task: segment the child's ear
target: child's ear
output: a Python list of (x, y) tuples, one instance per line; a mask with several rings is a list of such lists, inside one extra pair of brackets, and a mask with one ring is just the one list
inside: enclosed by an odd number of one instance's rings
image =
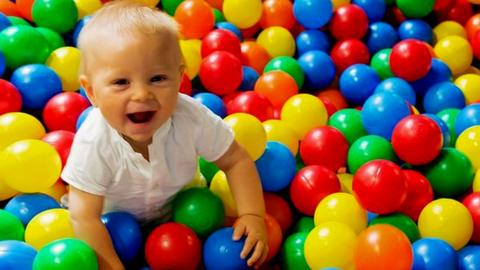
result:
[(87, 96), (93, 106), (96, 106), (96, 102), (95, 97), (92, 86), (91, 85), (89, 81), (87, 76), (83, 74), (82, 73), (79, 77), (80, 83), (83, 89), (84, 89)]

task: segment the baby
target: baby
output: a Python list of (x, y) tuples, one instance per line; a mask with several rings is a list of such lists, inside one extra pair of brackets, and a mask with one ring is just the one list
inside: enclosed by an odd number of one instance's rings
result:
[(231, 129), (217, 116), (188, 96), (179, 93), (180, 80), (183, 73), (182, 57), (179, 45), (177, 25), (172, 18), (158, 10), (130, 1), (112, 1), (96, 13), (81, 32), (78, 43), (81, 54), (81, 70), (80, 81), (95, 109), (90, 114), (76, 134), (69, 158), (61, 177), (70, 184), (69, 207), (76, 236), (88, 243), (97, 253), (100, 269), (125, 269), (115, 251), (107, 230), (100, 219), (103, 212), (118, 210), (127, 211), (133, 214), (142, 222), (163, 220), (170, 215), (169, 203), (178, 191), (195, 176), (198, 155), (213, 162), (226, 173), (238, 210), (239, 217), (234, 230), (233, 239), (238, 240), (245, 234), (246, 240), (241, 255), (251, 266), (260, 267), (268, 252), (266, 230), (264, 221), (265, 211), (260, 181), (253, 162), (244, 149), (235, 141)]

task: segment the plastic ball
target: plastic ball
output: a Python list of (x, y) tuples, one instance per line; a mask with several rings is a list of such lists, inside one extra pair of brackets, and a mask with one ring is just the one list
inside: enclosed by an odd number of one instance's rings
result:
[(50, 269), (78, 269), (93, 270), (98, 269), (98, 264), (96, 255), (93, 249), (81, 240), (72, 238), (65, 238), (50, 243), (39, 250), (33, 264), (33, 270)]
[(462, 132), (457, 139), (456, 144), (456, 149), (463, 153), (471, 162), (475, 170), (480, 169), (480, 157), (479, 153), (480, 149), (480, 125), (476, 125), (469, 128)]
[(9, 145), (15, 142), (26, 139), (42, 139), (45, 135), (45, 129), (40, 121), (36, 118), (31, 115), (21, 112), (13, 112), (0, 115), (0, 150), (2, 150)]
[(216, 95), (209, 93), (199, 93), (194, 95), (194, 99), (196, 100), (208, 108), (219, 117), (224, 118), (226, 115), (226, 108), (221, 98)]
[(333, 193), (340, 192), (340, 183), (335, 173), (325, 167), (317, 165), (313, 165), (311, 166), (307, 166), (300, 170), (292, 181), (290, 188), (290, 197), (297, 210), (306, 215), (313, 216), (316, 208), (323, 198)]
[(331, 88), (332, 89), (321, 90), (323, 91), (319, 92), (317, 96), (322, 99), (322, 101), (325, 99), (329, 100), (334, 105), (337, 110), (340, 110), (345, 109), (349, 107), (347, 100), (343, 96), (339, 90)]
[(380, 94), (375, 94), (368, 98), (364, 104), (361, 112), (362, 114), (362, 124), (369, 134), (381, 136), (389, 140), (391, 137), (394, 129), (399, 121), (410, 114), (410, 109), (406, 101), (401, 97), (395, 94), (387, 93), (378, 93)]
[(23, 242), (16, 240), (5, 240), (0, 242), (0, 250), (3, 252), (0, 252), (0, 268), (6, 270), (31, 270), (32, 268), (33, 262), (37, 254), (37, 252), (34, 248), (27, 244)]
[(394, 77), (396, 78), (388, 78), (384, 80), (379, 84), (377, 86), (374, 93), (390, 92), (391, 93), (396, 94), (402, 97), (412, 105), (416, 104), (416, 94), (414, 90), (410, 84), (404, 80), (399, 78)]
[(428, 204), (422, 211), (419, 217), (418, 225), (422, 238), (429, 237), (435, 237), (443, 240), (450, 244), (455, 250), (459, 250), (467, 244), (471, 237), (473, 232), (473, 221), (470, 213), (466, 207), (458, 201), (451, 199), (437, 199)]
[(56, 208), (60, 208), (59, 204), (56, 200), (49, 196), (44, 194), (25, 194), (16, 196), (9, 201), (5, 207), (5, 210), (16, 216), (21, 221), (24, 226), (26, 226), (34, 216), (46, 210)]
[(125, 212), (110, 212), (102, 215), (101, 220), (107, 229), (116, 253), (122, 262), (131, 262), (137, 255), (142, 247), (142, 234), (140, 226), (136, 219), (132, 214)]
[(62, 180), (58, 180), (55, 184), (45, 189), (40, 190), (39, 193), (45, 194), (53, 198), (58, 202), (60, 202), (62, 197), (68, 192), (66, 186)]
[(441, 118), (434, 114), (430, 114), (426, 113), (424, 115), (434, 120), (441, 130), (443, 139), (443, 146), (445, 147), (449, 147), (451, 144), (451, 137), (449, 128), (445, 121), (441, 119)]
[(243, 41), (243, 38), (242, 33), (238, 27), (231, 23), (222, 21), (223, 22), (218, 22), (215, 24), (215, 28), (229, 31), (235, 34), (240, 41)]
[(369, 22), (376, 22), (382, 20), (385, 14), (387, 6), (386, 1), (382, 0), (353, 0), (352, 3), (358, 6), (364, 10), (368, 18)]
[(445, 37), (453, 35), (455, 35), (466, 39), (467, 38), (467, 34), (466, 30), (462, 25), (457, 22), (453, 21), (443, 21), (435, 26), (433, 29), (434, 38), (434, 42), (438, 41)]
[(215, 21), (214, 15), (211, 7), (207, 2), (203, 1), (196, 1), (190, 0), (188, 1), (184, 1), (178, 5), (174, 15), (175, 19), (179, 25), (180, 31), (185, 38), (194, 39), (198, 39), (203, 37), (207, 34), (213, 29)]
[(267, 98), (260, 94), (256, 92), (252, 91), (247, 91), (238, 94), (232, 101), (228, 103), (227, 110), (227, 114), (242, 113), (247, 113), (255, 117), (261, 121), (265, 121), (273, 118), (273, 107), (271, 103)]
[(330, 49), (331, 41), (327, 34), (319, 30), (310, 29), (302, 32), (297, 35), (296, 39), (296, 43), (297, 55), (301, 56), (308, 51), (319, 50), (327, 53)]
[(442, 61), (438, 59), (434, 58), (432, 62), (431, 68), (427, 75), (420, 79), (411, 83), (416, 92), (418, 96), (424, 96), (428, 89), (434, 85), (443, 82), (447, 82), (451, 80), (452, 74), (448, 66)]
[(480, 104), (472, 104), (462, 109), (458, 115), (457, 116), (455, 124), (455, 131), (458, 137), (464, 130), (465, 130), (470, 127), (478, 125), (480, 125)]
[(296, 21), (293, 12), (293, 6), (290, 1), (282, 0), (268, 0), (263, 2), (263, 9), (262, 16), (260, 22), (260, 26), (265, 29), (271, 26), (279, 26), (283, 27), (287, 29), (291, 29), (294, 25)]
[(298, 233), (291, 234), (285, 241), (282, 248), (281, 259), (282, 265), (282, 269), (292, 270), (297, 269), (307, 270), (309, 268), (306, 262), (304, 254), (304, 249), (305, 241), (308, 235), (308, 232), (296, 232)]
[(240, 60), (230, 53), (223, 51), (215, 51), (205, 58), (204, 58), (200, 67), (199, 75), (202, 83), (206, 89), (215, 94), (220, 95), (231, 93), (239, 87), (242, 81), (242, 66)]
[(253, 26), (261, 19), (263, 6), (261, 0), (224, 0), (223, 5), (223, 10), (225, 18), (230, 22), (242, 29), (248, 28)]
[(265, 260), (267, 262), (271, 260), (278, 252), (280, 249), (282, 244), (283, 236), (281, 228), (277, 220), (267, 213), (265, 217), (265, 221), (267, 233), (267, 238), (268, 240), (267, 244), (269, 248), (268, 254)]
[(12, 84), (6, 80), (0, 79), (0, 115), (2, 115), (11, 112), (19, 112), (22, 106), (22, 97), (20, 93), (16, 87)]
[(359, 40), (355, 39), (347, 39), (339, 41), (335, 44), (330, 53), (333, 60), (338, 74), (342, 73), (346, 69), (350, 67), (355, 64), (368, 64), (370, 56), (369, 54), (369, 50), (366, 45)]
[(73, 227), (68, 210), (62, 209), (51, 209), (42, 212), (34, 217), (27, 226), (25, 230), (25, 242), (31, 245), (38, 250), (55, 240), (68, 237), (74, 237)]
[(399, 27), (398, 33), (401, 40), (411, 39), (415, 39), (421, 41), (431, 44), (433, 43), (433, 31), (429, 24), (422, 20), (418, 19), (405, 20)]
[(467, 22), (474, 14), (472, 6), (467, 0), (451, 0), (449, 4), (445, 4), (445, 8), (437, 11), (436, 14), (441, 21), (448, 20), (456, 21), (464, 26)]
[(238, 216), (237, 207), (226, 176), (223, 171), (218, 171), (214, 176), (210, 183), (210, 188), (209, 186), (210, 191), (220, 198), (224, 206), (225, 212), (226, 217), (234, 217)]
[(216, 29), (208, 33), (202, 40), (201, 54), (203, 59), (209, 55), (213, 52), (218, 51), (224, 51), (228, 52), (232, 54), (239, 59), (241, 59), (241, 55), (240, 40), (232, 32), (225, 30), (220, 29)]
[(403, 172), (406, 178), (407, 184), (407, 196), (404, 202), (400, 207), (399, 212), (403, 213), (409, 216), (413, 220), (417, 221), (420, 214), (422, 210), (426, 205), (432, 201), (434, 197), (433, 192), (431, 185), (426, 177), (416, 171), (410, 170), (404, 170)]
[(355, 174), (358, 169), (366, 163), (373, 160), (380, 159), (393, 161), (397, 160), (391, 144), (389, 141), (382, 137), (374, 135), (368, 135), (359, 138), (352, 144), (348, 151), (348, 168), (350, 173)]
[(268, 120), (262, 123), (265, 130), (267, 138), (267, 141), (275, 141), (281, 143), (286, 146), (290, 150), (293, 155), (296, 155), (298, 151), (299, 142), (297, 137), (294, 131), (288, 124), (283, 121), (279, 120)]
[(303, 232), (308, 233), (315, 228), (314, 220), (313, 217), (309, 216), (303, 216), (301, 217), (300, 217), (294, 226), (292, 230), (294, 232)]
[(331, 0), (300, 0), (293, 3), (293, 9), (294, 15), (298, 22), (305, 27), (310, 29), (314, 29), (319, 28), (327, 24), (330, 20), (333, 15), (333, 6)]
[(480, 266), (480, 247), (477, 245), (469, 245), (464, 248), (457, 253), (458, 255), (458, 264), (460, 269), (469, 269), (467, 270), (474, 269), (478, 269)]
[(299, 57), (298, 62), (302, 69), (304, 73), (305, 71), (306, 86), (312, 88), (317, 89), (321, 89), (326, 87), (331, 84), (335, 77), (335, 68), (334, 63), (329, 55), (321, 51), (313, 50), (315, 51), (309, 51), (305, 53)]
[(270, 55), (271, 57), (284, 56), (293, 56), (295, 51), (295, 41), (293, 37), (290, 32), (286, 29), (282, 27), (278, 26), (273, 26), (268, 28), (267, 28), (260, 33), (257, 39), (257, 43), (264, 47)]
[(356, 64), (346, 69), (340, 76), (340, 89), (344, 97), (349, 101), (356, 104), (361, 104), (373, 93), (376, 86), (380, 83), (380, 79), (374, 70), (368, 66), (363, 64)]
[(399, 166), (392, 162), (387, 160), (374, 160), (365, 164), (357, 170), (354, 176), (353, 183), (353, 190), (355, 196), (364, 209), (374, 213), (383, 214), (388, 214), (397, 211), (404, 202), (406, 198), (408, 189), (406, 179)]
[(300, 154), (302, 159), (306, 165), (321, 165), (335, 172), (340, 168), (345, 166), (346, 163), (349, 144), (344, 135), (337, 129), (327, 126), (312, 129), (303, 138), (300, 145)]
[(245, 269), (249, 269), (246, 260), (240, 258), (240, 253), (242, 250), (245, 242), (245, 238), (238, 241), (232, 241), (233, 228), (227, 227), (218, 230), (211, 234), (205, 242), (203, 249), (203, 258), (206, 270), (218, 269), (219, 270), (236, 269), (240, 270)]
[(305, 241), (304, 248), (305, 259), (310, 269), (321, 269), (324, 267), (331, 266), (338, 267), (342, 269), (349, 269), (353, 267), (354, 255), (354, 251), (357, 237), (352, 229), (346, 225), (338, 222), (325, 222), (314, 228), (308, 235)]
[(259, 75), (263, 73), (264, 68), (269, 61), (270, 61), (271, 57), (268, 51), (256, 42), (252, 41), (246, 41), (241, 44), (242, 58), (242, 63), (255, 69), (255, 70)]
[(41, 27), (37, 27), (36, 30), (42, 34), (47, 41), (48, 45), (49, 45), (51, 50), (53, 51), (57, 49), (65, 46), (65, 42), (62, 36), (56, 32), (48, 28)]
[(51, 53), (46, 62), (46, 65), (54, 70), (60, 78), (62, 82), (62, 89), (65, 91), (75, 91), (80, 88), (80, 84), (78, 79), (80, 67), (80, 52), (77, 48), (71, 47), (64, 47), (57, 49)]
[(81, 113), (90, 106), (89, 101), (79, 94), (75, 93), (64, 92), (57, 95), (50, 99), (45, 106), (43, 112), (43, 118), (48, 129), (51, 130), (65, 130), (73, 132), (76, 131), (76, 126), (77, 120)]
[(479, 209), (480, 205), (480, 192), (473, 192), (464, 198), (462, 202), (464, 206), (468, 209), (472, 218), (474, 227), (473, 228), (473, 233), (471, 239), (471, 241), (478, 244), (480, 241), (480, 213)]
[(322, 126), (326, 124), (328, 115), (324, 105), (317, 97), (307, 94), (298, 94), (287, 100), (282, 109), (281, 114), (281, 119), (290, 125), (294, 130), (299, 138), (303, 138), (312, 128)]
[(396, 213), (390, 215), (378, 216), (372, 219), (369, 223), (370, 226), (378, 224), (385, 224), (393, 226), (397, 228), (403, 232), (408, 238), (411, 243), (413, 243), (419, 239), (420, 235), (419, 230), (415, 222), (409, 217), (403, 214)]
[(287, 201), (280, 196), (274, 193), (264, 193), (263, 195), (264, 197), (266, 210), (267, 214), (274, 218), (278, 223), (280, 227), (283, 234), (285, 234), (292, 224), (293, 222), (293, 214), (291, 209)]
[(186, 69), (185, 67), (186, 75), (187, 73), (189, 79), (192, 79), (196, 77), (200, 69), (200, 68), (202, 61), (200, 50), (200, 48), (199, 48), (195, 45), (197, 40), (180, 40), (180, 46), (185, 64)]
[(160, 2), (164, 11), (165, 12), (171, 16), (174, 16), (177, 8), (183, 1), (184, 0), (164, 0)]
[[(12, 25), (12, 24), (6, 14), (3, 13), (3, 11), (1, 11), (2, 13), (2, 15), (0, 15), (0, 31), (1, 31), (7, 28)], [(27, 1), (20, 0), (16, 2), (16, 7), (19, 11), (20, 9), (20, 2), (25, 2)], [(30, 1), (32, 2), (33, 5), (33, 1), (31, 0), (27, 0)]]
[(259, 159), (255, 161), (256, 166), (261, 180), (263, 190), (269, 192), (274, 192), (279, 191), (285, 188), (289, 185), (296, 173), (296, 163), (295, 158), (288, 148), (282, 144), (277, 142), (268, 142), (265, 151)]
[(367, 134), (362, 124), (360, 111), (353, 109), (343, 109), (334, 113), (330, 118), (328, 122), (328, 125), (335, 128), (341, 132), (347, 140), (350, 146), (358, 139), (363, 136)]
[(413, 261), (413, 253), (408, 239), (402, 231), (390, 225), (379, 224), (370, 227), (365, 230), (358, 236), (355, 251), (355, 266), (357, 270), (376, 270), (385, 269), (393, 267), (396, 269), (411, 269)]
[(32, 7), (32, 17), (34, 22), (38, 26), (49, 28), (57, 32), (62, 34), (67, 32), (73, 29), (77, 21), (78, 15), (78, 11), (74, 1), (62, 0), (56, 0), (52, 1), (48, 0), (38, 0), (40, 1), (35, 1)]
[(412, 247), (414, 255), (414, 262), (412, 268), (416, 270), (431, 270), (438, 269), (453, 270), (457, 269), (457, 254), (453, 248), (448, 243), (443, 240), (436, 238), (423, 238), (413, 243)]
[(50, 98), (62, 91), (62, 84), (60, 79), (56, 73), (50, 68), (44, 65), (38, 64), (32, 64), (23, 66), (15, 70), (12, 75), (11, 82), (19, 90), (23, 100), (23, 107), (26, 109), (42, 109)]
[(480, 100), (480, 91), (478, 91), (478, 86), (480, 83), (480, 76), (476, 74), (466, 74), (459, 76), (454, 82), (457, 87), (461, 90), (464, 96), (466, 103), (467, 104), (471, 104), (479, 100)]
[(420, 2), (418, 2), (414, 0), (396, 0), (396, 3), (398, 7), (402, 12), (405, 16), (410, 17), (417, 18), (424, 17), (430, 13), (433, 9), (434, 4), (436, 0), (427, 0)]
[[(407, 39), (398, 43), (393, 47), (390, 59), (390, 64), (392, 72), (397, 76), (408, 81), (415, 81), (425, 76), (431, 68), (432, 59), (432, 55), (427, 45), (420, 41), (412, 39)], [(405, 68), (407, 66), (410, 68)]]
[(455, 75), (459, 75), (463, 73), (466, 69), (470, 67), (473, 59), (473, 54), (471, 46), (467, 40), (461, 37), (457, 36), (447, 36), (438, 41), (434, 48), (435, 54), (437, 58), (441, 60), (447, 64), (454, 76)]
[(76, 122), (76, 126), (75, 127), (77, 132), (79, 130), (83, 123), (87, 118), (90, 113), (94, 108), (93, 106), (89, 106), (89, 107), (82, 111), (78, 118)]
[[(79, 20), (87, 16), (92, 14), (96, 11), (102, 7), (102, 2), (99, 0), (74, 0), (75, 3), (78, 11), (78, 18)], [(156, 0), (152, 1), (158, 3), (158, 1)], [(150, 1), (142, 0), (145, 2), (149, 2)], [(152, 7), (156, 5), (156, 3), (152, 6)]]
[(423, 104), (425, 111), (429, 113), (437, 113), (445, 109), (453, 108), (462, 109), (465, 105), (465, 99), (464, 95), (460, 89), (454, 84), (450, 82), (444, 82), (436, 84), (430, 88), (427, 92), (424, 97)]
[(243, 76), (241, 84), (239, 87), (240, 90), (253, 90), (256, 82), (258, 80), (259, 76), (257, 72), (251, 67), (247, 66), (243, 66), (242, 68)]
[(371, 53), (375, 53), (383, 49), (390, 48), (394, 46), (397, 42), (399, 37), (395, 29), (391, 25), (384, 22), (375, 22), (369, 25), (369, 31), (366, 38), (366, 43), (370, 52)]
[(10, 212), (5, 210), (0, 209), (0, 230), (1, 234), (0, 239), (0, 243), (5, 240), (14, 240), (23, 241), (25, 231), (24, 226), (21, 221), (17, 216)]
[(161, 225), (154, 229), (148, 236), (145, 246), (145, 256), (149, 266), (153, 269), (169, 269), (174, 268), (191, 269), (195, 269), (199, 266), (201, 259), (201, 243), (194, 231), (184, 225), (176, 223), (170, 222)]
[[(266, 136), (265, 131), (261, 123), (258, 119), (251, 115), (244, 113), (236, 113), (226, 117), (224, 120), (225, 123), (231, 127), (234, 133), (236, 141), (243, 147), (254, 161), (258, 159), (263, 153), (265, 149), (266, 143)], [(255, 137), (255, 140), (251, 139)]]
[(373, 55), (371, 60), (370, 65), (375, 71), (381, 79), (385, 79), (394, 76), (391, 70), (389, 62), (390, 57), (391, 53), (391, 49), (384, 49), (379, 51)]
[(368, 19), (367, 15), (363, 9), (356, 5), (351, 4), (347, 4), (339, 7), (335, 10), (332, 18), (329, 24), (329, 29), (332, 35), (338, 40), (346, 39), (351, 38), (360, 39), (367, 33), (368, 27)]
[(200, 170), (202, 175), (206, 178), (207, 182), (211, 183), (210, 182), (214, 176), (219, 170), (219, 168), (214, 164), (216, 163), (206, 161), (206, 160), (201, 157), (199, 159), (199, 164)]
[[(264, 71), (265, 73), (274, 70), (280, 70), (285, 72), (295, 79), (296, 82), (299, 89), (301, 89), (303, 85), (305, 78), (304, 69), (302, 69), (301, 63), (297, 62), (294, 58), (286, 56), (279, 56), (281, 57), (276, 57), (269, 61), (269, 63), (265, 66)], [(280, 1), (286, 1), (282, 0)]]

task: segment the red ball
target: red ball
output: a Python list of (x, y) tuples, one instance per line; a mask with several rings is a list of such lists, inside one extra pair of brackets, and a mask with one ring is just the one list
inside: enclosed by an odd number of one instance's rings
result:
[(335, 105), (331, 100), (326, 97), (320, 96), (318, 96), (320, 100), (321, 100), (325, 107), (327, 111), (328, 117), (329, 117), (335, 113), (336, 111), (337, 113), (337, 109)]
[(300, 145), (300, 156), (306, 165), (321, 165), (335, 172), (340, 168), (346, 166), (349, 143), (341, 132), (334, 128), (329, 126), (322, 126), (324, 127), (315, 128), (306, 134)]
[(397, 27), (406, 20), (406, 17), (398, 7), (394, 5), (390, 6), (388, 6), (384, 17), (385, 21), (391, 25), (395, 28)]
[(0, 79), (0, 115), (11, 112), (17, 112), (21, 110), (22, 104), (22, 99), (21, 95), (15, 86), (6, 80)]
[(401, 160), (413, 165), (424, 165), (434, 160), (439, 154), (443, 145), (443, 138), (441, 129), (433, 119), (423, 115), (411, 115), (402, 119), (395, 127), (393, 131), (391, 140), (394, 151)]
[(436, 11), (437, 16), (439, 19), (439, 21), (443, 21), (452, 20), (457, 22), (461, 24), (461, 25), (465, 25), (469, 19), (469, 18), (473, 16), (474, 14), (472, 6), (468, 1), (469, 0), (453, 0), (454, 3), (447, 8), (441, 10), (437, 12)]
[(358, 6), (353, 4), (349, 4), (338, 7), (335, 11), (332, 18), (330, 22), (329, 27), (331, 34), (338, 40), (346, 39), (351, 38), (361, 39), (367, 32), (368, 28), (368, 18), (364, 10)]
[(80, 115), (84, 110), (90, 106), (89, 101), (81, 95), (77, 93), (71, 92), (63, 92), (52, 97), (47, 103), (44, 108), (43, 113), (43, 119), (48, 129), (52, 131), (55, 130), (65, 130), (75, 132), (77, 120)]
[(221, 51), (217, 51), (204, 58), (201, 64), (199, 74), (201, 82), (206, 89), (211, 92), (218, 95), (224, 95), (235, 91), (241, 84), (243, 76), (242, 65), (239, 59), (229, 52)]
[(240, 41), (237, 36), (230, 31), (221, 29), (216, 29), (207, 34), (203, 39), (201, 45), (201, 54), (203, 59), (213, 52), (218, 51), (224, 51), (228, 52), (232, 54), (239, 59), (242, 58)]
[(293, 216), (292, 211), (287, 201), (278, 195), (274, 193), (264, 193), (264, 197), (266, 210), (267, 213), (277, 220), (283, 233), (286, 233), (289, 228), (293, 222)]
[(147, 239), (145, 247), (145, 257), (148, 264), (152, 270), (171, 269), (197, 269), (201, 260), (201, 243), (194, 231), (182, 224), (170, 222), (161, 225), (151, 232)]
[(184, 73), (181, 80), (179, 92), (187, 95), (191, 96), (192, 92), (192, 85), (190, 80), (186, 73)]
[(364, 209), (377, 214), (387, 214), (395, 212), (400, 209), (406, 198), (408, 189), (407, 185), (407, 181), (400, 167), (391, 161), (385, 160), (373, 160), (360, 167), (355, 174), (353, 180), (353, 192), (358, 201)]
[(66, 162), (68, 158), (75, 134), (74, 132), (63, 130), (57, 130), (48, 133), (41, 139), (54, 147), (56, 149), (60, 156), (62, 161), (62, 167), (65, 166)]
[(448, 8), (453, 4), (455, 0), (436, 0), (433, 9), (435, 11), (439, 11)]
[(471, 241), (477, 244), (480, 243), (480, 192), (476, 192), (469, 194), (462, 202), (466, 207), (469, 211), (472, 217), (474, 225), (474, 229), (473, 234), (471, 238)]
[(245, 91), (247, 92), (242, 92), (235, 97), (232, 101), (228, 103), (227, 110), (227, 114), (231, 114), (235, 113), (242, 112), (250, 114), (254, 116), (262, 122), (273, 118), (273, 107), (271, 103), (267, 98), (260, 94), (256, 92), (252, 91)]
[(317, 206), (323, 198), (333, 193), (340, 192), (341, 190), (340, 182), (336, 174), (332, 171), (325, 167), (317, 165), (310, 166), (307, 166), (300, 170), (292, 181), (290, 188), (290, 195), (292, 202), (298, 211), (306, 215), (313, 216)]
[(348, 39), (337, 42), (336, 45), (332, 49), (330, 54), (335, 65), (338, 73), (342, 73), (345, 69), (354, 64), (369, 64), (370, 58), (368, 47), (364, 43), (357, 39)]
[(470, 40), (470, 44), (472, 48), (474, 55), (476, 59), (480, 59), (480, 31), (477, 31)]
[(407, 184), (407, 196), (404, 202), (398, 211), (407, 215), (415, 221), (417, 221), (420, 214), (424, 207), (433, 200), (434, 196), (432, 188), (430, 183), (427, 178), (420, 173), (416, 171), (412, 170), (404, 170), (403, 172), (406, 178)]
[(266, 261), (270, 261), (278, 252), (280, 249), (282, 245), (282, 240), (283, 236), (281, 228), (279, 224), (275, 218), (268, 214), (266, 214), (265, 219), (265, 223), (266, 225), (269, 251), (267, 257), (266, 256)]
[(432, 59), (432, 55), (426, 44), (421, 41), (412, 39), (408, 39), (399, 42), (393, 47), (389, 61), (393, 74), (408, 81), (415, 81), (425, 76), (431, 68)]

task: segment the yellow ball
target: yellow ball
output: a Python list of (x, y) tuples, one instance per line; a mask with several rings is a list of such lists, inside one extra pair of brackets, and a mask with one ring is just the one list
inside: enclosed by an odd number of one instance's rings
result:
[(40, 140), (22, 140), (12, 144), (4, 150), (0, 172), (0, 177), (11, 188), (21, 192), (32, 193), (40, 191), (53, 185), (59, 178), (62, 167), (61, 159), (54, 147), (47, 143)]
[[(0, 201), (6, 200), (11, 198), (17, 194), (18, 194), (18, 191), (15, 190), (8, 186), (2, 178), (0, 176)], [(0, 155), (0, 164), (1, 164), (2, 162), (2, 158)], [(0, 171), (2, 167), (1, 165), (0, 165)]]
[(248, 28), (253, 26), (261, 19), (263, 6), (261, 0), (224, 0), (223, 5), (223, 13), (226, 20), (231, 23), (242, 29)]
[(474, 74), (465, 74), (460, 76), (456, 79), (454, 83), (463, 93), (467, 104), (471, 104), (476, 101), (480, 100), (480, 75)]
[(61, 47), (52, 52), (46, 61), (46, 65), (53, 69), (57, 74), (60, 78), (62, 82), (62, 87), (64, 91), (77, 91), (80, 87), (79, 79), (80, 61), (80, 52), (77, 48), (73, 47)]
[(433, 237), (441, 239), (447, 242), (456, 250), (463, 248), (469, 241), (473, 232), (473, 220), (467, 208), (462, 204), (456, 200), (443, 198), (435, 200), (426, 205), (419, 216), (418, 227), (422, 238)]
[(331, 194), (324, 198), (318, 205), (315, 211), (314, 218), (314, 222), (316, 226), (320, 225), (326, 222), (333, 221), (341, 223), (346, 225), (350, 228), (357, 234), (358, 234), (366, 228), (368, 223), (367, 213), (359, 204), (356, 200), (353, 195), (340, 192)]
[(180, 40), (180, 46), (183, 56), (185, 63), (186, 72), (189, 78), (191, 79), (195, 78), (198, 74), (200, 69), (201, 61), (202, 61), (200, 48), (199, 48), (197, 40)]
[(25, 231), (25, 242), (31, 245), (38, 250), (47, 244), (55, 240), (68, 237), (74, 237), (74, 233), (72, 224), (70, 220), (70, 215), (68, 211), (64, 209), (51, 209), (42, 212), (35, 216), (28, 224)]
[(236, 204), (232, 193), (229, 186), (226, 175), (223, 171), (218, 171), (212, 179), (210, 186), (210, 190), (215, 194), (222, 200), (225, 210), (225, 215), (228, 217), (237, 217), (238, 215)]
[(75, 3), (78, 11), (78, 20), (80, 20), (84, 17), (92, 14), (96, 11), (102, 7), (102, 2), (99, 0), (74, 0)]
[(250, 156), (254, 161), (258, 159), (262, 155), (265, 150), (266, 144), (266, 133), (260, 121), (255, 117), (249, 114), (243, 113), (236, 113), (228, 116), (224, 119), (225, 123), (231, 127), (235, 135), (236, 141), (247, 151)]
[(155, 7), (160, 1), (161, 0), (135, 0), (138, 2), (142, 3), (151, 7)]
[(480, 125), (476, 125), (469, 128), (465, 130), (461, 133), (457, 139), (455, 147), (460, 151), (464, 153), (470, 160), (475, 170), (480, 169)]
[(353, 194), (352, 184), (353, 182), (353, 176), (352, 174), (344, 173), (340, 173), (336, 175), (340, 181), (341, 187), (341, 191), (345, 193)]
[(265, 29), (260, 33), (257, 39), (257, 43), (267, 50), (267, 51), (271, 57), (286, 56), (292, 57), (295, 52), (295, 41), (291, 33), (286, 29), (282, 27), (278, 26), (273, 26)]
[(61, 201), (62, 196), (66, 194), (68, 192), (67, 187), (63, 182), (59, 180), (53, 185), (45, 189), (39, 191), (39, 193), (42, 193), (50, 196), (59, 202)]
[(282, 108), (281, 113), (281, 119), (291, 126), (296, 133), (298, 138), (301, 140), (311, 129), (326, 125), (328, 118), (327, 110), (321, 100), (315, 96), (308, 94), (298, 94), (288, 99)]
[(480, 168), (476, 173), (474, 178), (473, 185), (472, 190), (473, 188), (473, 192), (477, 192), (480, 191)]
[(299, 142), (297, 137), (294, 131), (288, 124), (283, 121), (279, 120), (268, 120), (262, 123), (262, 124), (266, 132), (267, 141), (274, 141), (279, 142), (287, 146), (294, 156), (297, 154), (298, 150)]
[(194, 177), (190, 183), (183, 187), (185, 188), (182, 189), (186, 189), (196, 187), (207, 187), (207, 182), (205, 178), (201, 173), (199, 168), (198, 167)]
[(465, 29), (462, 25), (455, 21), (444, 21), (433, 28), (434, 38), (435, 42), (436, 42), (447, 36), (458, 36), (467, 39), (467, 34)]
[(40, 139), (44, 137), (46, 133), (45, 129), (40, 121), (36, 118), (28, 114), (20, 112), (13, 112), (11, 113), (7, 113), (0, 116), (0, 151), (9, 145), (17, 141), (25, 139)]
[(434, 50), (436, 57), (446, 63), (452, 72), (453, 76), (461, 74), (470, 67), (473, 59), (473, 52), (471, 47), (468, 41), (464, 38), (457, 36), (446, 36), (439, 40), (435, 46)]
[(344, 5), (350, 4), (351, 2), (351, 0), (332, 0), (332, 2), (334, 9), (336, 9), (341, 6)]
[(354, 250), (356, 243), (356, 235), (352, 229), (346, 225), (338, 222), (326, 222), (314, 228), (308, 235), (305, 241), (304, 248), (304, 254), (306, 262), (311, 269), (320, 269), (326, 267), (336, 267), (342, 269), (352, 269), (354, 261)]

